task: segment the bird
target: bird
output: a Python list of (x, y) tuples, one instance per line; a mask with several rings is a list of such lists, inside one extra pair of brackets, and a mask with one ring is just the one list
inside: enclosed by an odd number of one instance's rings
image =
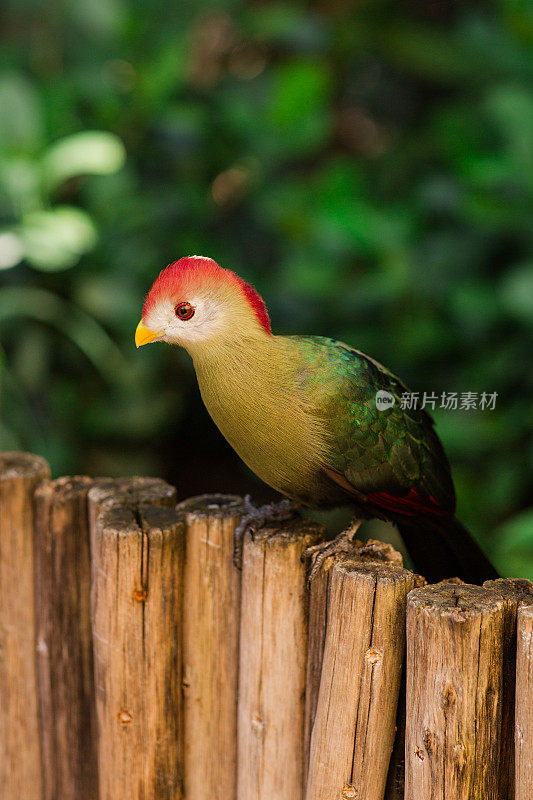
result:
[[(469, 532), (455, 517), (456, 498), (449, 464), (432, 419), (424, 408), (410, 408), (401, 399), (409, 391), (399, 378), (373, 358), (338, 340), (314, 335), (274, 335), (265, 302), (251, 284), (206, 256), (187, 256), (172, 263), (160, 272), (146, 296), (135, 335), (136, 347), (160, 341), (186, 349), (192, 359), (203, 403), (219, 430), (239, 456), (260, 479), (286, 498), (277, 511), (282, 517), (292, 505), (326, 510), (348, 505), (353, 513), (350, 540), (362, 521), (375, 518), (395, 523), (417, 570), (431, 583), (454, 576), (472, 584), (496, 577), (497, 572)], [(345, 548), (346, 536), (316, 548), (314, 570), (326, 554)], [(263, 522), (268, 516), (264, 507), (257, 512)]]

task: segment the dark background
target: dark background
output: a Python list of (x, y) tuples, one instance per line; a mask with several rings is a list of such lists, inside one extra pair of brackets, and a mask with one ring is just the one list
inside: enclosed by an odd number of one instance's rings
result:
[(185, 254), (207, 254), (252, 282), (267, 300), (276, 332), (326, 334), (345, 340), (381, 360), (417, 391), (498, 392), (495, 410), (434, 411), (455, 474), (459, 512), (504, 573), (533, 577), (533, 510), (531, 506), (533, 269), (533, 8), (531, 2), (429, 2), (425, 0), (295, 3), (170, 3), (159, 0), (76, 0), (44, 4), (26, 0), (3, 0), (0, 91), (0, 305), (2, 448), (31, 450), (49, 458), (54, 474), (157, 474), (177, 483), (180, 496), (212, 490), (251, 491), (258, 500), (271, 496), (229, 450), (201, 405), (191, 366), (185, 353), (159, 344), (136, 352), (132, 339), (145, 293), (161, 267)]

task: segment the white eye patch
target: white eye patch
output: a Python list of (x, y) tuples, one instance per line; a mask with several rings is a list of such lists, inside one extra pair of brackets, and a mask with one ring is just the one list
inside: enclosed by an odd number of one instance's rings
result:
[[(184, 345), (208, 338), (224, 327), (227, 318), (228, 310), (216, 297), (198, 295), (176, 298), (174, 303), (169, 299), (162, 299), (150, 312), (144, 321), (146, 326), (151, 330), (161, 332), (165, 341)], [(180, 303), (190, 303), (194, 308), (194, 314), (188, 319), (180, 319), (175, 312), (176, 306)]]

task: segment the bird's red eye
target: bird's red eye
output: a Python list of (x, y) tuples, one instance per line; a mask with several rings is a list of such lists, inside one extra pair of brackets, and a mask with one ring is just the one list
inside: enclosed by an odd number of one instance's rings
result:
[(175, 313), (177, 317), (183, 320), (189, 320), (194, 315), (195, 311), (194, 307), (190, 303), (186, 302), (180, 302), (175, 308)]

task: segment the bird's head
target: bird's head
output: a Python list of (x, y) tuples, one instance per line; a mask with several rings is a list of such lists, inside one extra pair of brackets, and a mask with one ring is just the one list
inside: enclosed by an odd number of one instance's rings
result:
[(172, 263), (161, 272), (154, 282), (145, 300), (141, 320), (136, 330), (135, 342), (138, 347), (158, 340), (179, 345), (190, 351), (198, 348), (204, 344), (214, 344), (223, 340), (230, 340), (243, 335), (271, 335), (270, 322), (267, 310), (263, 301), (256, 291), (233, 272), (222, 268), (213, 259), (197, 256), (191, 256)]

